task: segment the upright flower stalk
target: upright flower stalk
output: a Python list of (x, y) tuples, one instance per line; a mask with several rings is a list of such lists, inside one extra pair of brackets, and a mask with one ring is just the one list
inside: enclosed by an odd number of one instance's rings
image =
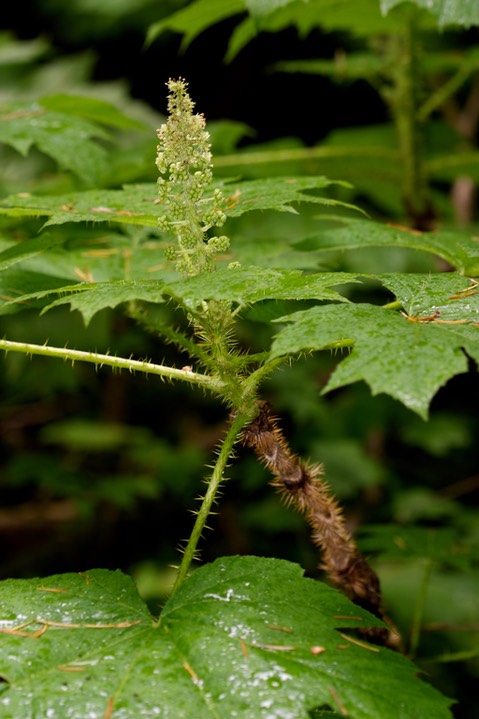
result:
[[(177, 270), (187, 278), (214, 271), (217, 255), (227, 251), (230, 243), (226, 236), (209, 233), (213, 227), (221, 227), (227, 218), (221, 207), (224, 203), (224, 196), (219, 188), (211, 189), (212, 177), (212, 158), (209, 134), (206, 129), (204, 116), (194, 112), (194, 104), (188, 94), (186, 81), (181, 80), (169, 80), (168, 121), (159, 128), (156, 163), (160, 174), (158, 181), (159, 200), (166, 210), (159, 221), (159, 228), (176, 237), (176, 243), (168, 246), (165, 252), (168, 259), (174, 261)], [(245, 407), (243, 400), (245, 390), (242, 385), (244, 363), (239, 359), (233, 335), (235, 317), (231, 302), (219, 300), (203, 301), (195, 310), (188, 308), (187, 312), (195, 332), (197, 353), (206, 369), (224, 386), (223, 399), (236, 411), (244, 411)]]
[[(194, 113), (194, 104), (188, 94), (185, 80), (169, 80), (168, 120), (158, 131), (158, 144), (156, 162), (160, 175), (158, 181), (159, 202), (164, 206), (164, 213), (159, 222), (160, 229), (175, 237), (177, 242), (168, 246), (165, 252), (167, 259), (173, 261), (178, 272), (188, 279), (215, 270), (215, 257), (229, 249), (229, 239), (223, 235), (217, 236), (210, 232), (213, 227), (220, 227), (226, 222), (226, 214), (220, 209), (225, 200), (220, 189), (211, 189), (212, 177), (212, 159), (209, 134), (206, 130), (204, 115)], [(218, 300), (203, 301), (196, 309), (187, 308), (187, 312), (194, 330), (194, 354), (208, 371), (212, 381), (222, 388), (219, 395), (234, 412), (225, 437), (218, 450), (218, 455), (190, 537), (186, 545), (174, 589), (175, 592), (187, 576), (200, 538), (213, 505), (228, 462), (241, 431), (256, 413), (256, 383), (247, 382), (246, 363), (237, 353), (233, 333), (235, 317), (231, 302)]]
[(168, 247), (166, 253), (168, 258), (175, 261), (177, 270), (185, 276), (194, 276), (214, 269), (213, 257), (220, 252), (225, 252), (229, 246), (229, 239), (224, 236), (207, 236), (212, 227), (220, 227), (226, 222), (226, 215), (218, 206), (224, 201), (223, 194), (219, 188), (206, 196), (206, 191), (212, 180), (212, 159), (209, 134), (206, 130), (204, 116), (193, 112), (194, 104), (187, 92), (187, 86), (184, 80), (171, 80), (167, 83), (169, 90), (168, 110), (169, 120), (158, 129), (157, 165), (160, 175), (158, 180), (159, 200), (165, 207), (165, 213), (159, 223), (161, 228), (176, 236), (178, 247)]

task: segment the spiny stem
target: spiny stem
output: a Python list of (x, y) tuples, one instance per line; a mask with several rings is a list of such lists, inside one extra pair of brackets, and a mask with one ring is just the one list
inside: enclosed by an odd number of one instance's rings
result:
[(244, 387), (250, 388), (251, 387), (255, 389), (260, 384), (262, 380), (274, 371), (278, 367), (285, 362), (285, 357), (279, 357), (267, 362), (251, 373), (243, 382)]
[(250, 413), (243, 413), (235, 416), (222, 443), (211, 477), (208, 482), (207, 490), (198, 512), (194, 526), (185, 549), (173, 590), (172, 595), (178, 590), (185, 580), (196, 552), (197, 546), (214, 502), (220, 485), (224, 477), (224, 472), (236, 441), (242, 429), (247, 425), (251, 418)]
[(118, 369), (126, 369), (132, 372), (140, 372), (144, 374), (155, 374), (167, 379), (175, 379), (184, 381), (204, 387), (216, 393), (221, 393), (223, 386), (221, 381), (208, 375), (196, 373), (189, 369), (179, 369), (144, 361), (130, 359), (92, 352), (27, 343), (18, 342), (1, 339), (0, 348), (7, 352), (13, 351), (31, 355), (40, 355), (59, 358), (73, 362), (80, 361), (102, 366), (106, 365)]
[(430, 229), (430, 202), (422, 149), (422, 135), (417, 111), (419, 90), (418, 71), (417, 42), (414, 11), (412, 11), (402, 35), (389, 39), (389, 57), (393, 70), (391, 76), (392, 86), (386, 86), (383, 90), (383, 94), (391, 109), (395, 122), (402, 165), (402, 192), (405, 209), (415, 229)]
[[(293, 505), (306, 516), (312, 530), (312, 541), (322, 552), (322, 566), (333, 583), (353, 601), (381, 619), (385, 618), (382, 610), (379, 579), (363, 557), (348, 529), (340, 507), (323, 478), (323, 465), (309, 465), (292, 452), (279, 424), (266, 402), (259, 402), (259, 411), (254, 420), (243, 429), (242, 440), (244, 445), (252, 447), (257, 455), (274, 475), (273, 486), (277, 488), (287, 503)], [(375, 642), (398, 648), (399, 637), (393, 628), (371, 627), (363, 630), (364, 636)]]
[(132, 302), (128, 308), (128, 315), (135, 320), (148, 331), (157, 336), (161, 336), (169, 342), (177, 346), (180, 350), (188, 352), (189, 356), (198, 358), (205, 366), (207, 358), (207, 354), (201, 346), (182, 332), (169, 325), (165, 322), (164, 324), (157, 324), (149, 319), (147, 311), (138, 303)]

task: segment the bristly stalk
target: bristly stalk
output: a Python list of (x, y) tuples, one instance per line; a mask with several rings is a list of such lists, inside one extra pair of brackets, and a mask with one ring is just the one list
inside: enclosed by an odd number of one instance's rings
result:
[[(310, 465), (304, 462), (291, 451), (276, 418), (272, 415), (268, 403), (261, 403), (259, 412), (256, 417), (243, 431), (242, 440), (245, 445), (252, 447), (257, 455), (274, 475), (273, 486), (277, 488), (287, 503), (293, 505), (306, 516), (312, 530), (312, 541), (322, 552), (322, 566), (334, 584), (352, 600), (380, 618), (385, 619), (381, 604), (381, 596), (379, 580), (358, 549), (346, 525), (342, 510), (323, 479), (323, 465)], [(379, 627), (363, 630), (368, 639), (397, 648), (399, 643), (397, 631)]]
[(232, 455), (234, 445), (237, 441), (242, 430), (251, 419), (251, 415), (245, 414), (237, 414), (232, 420), (218, 453), (212, 474), (208, 481), (207, 489), (196, 518), (194, 526), (184, 551), (182, 560), (173, 589), (173, 594), (177, 591), (187, 577), (191, 564), (196, 554), (198, 543), (206, 525), (207, 519), (210, 514), (221, 483), (224, 478), (224, 472), (228, 462)]
[(382, 93), (391, 110), (395, 122), (402, 167), (402, 187), (403, 203), (411, 225), (417, 230), (430, 230), (434, 219), (429, 193), (428, 182), (424, 161), (422, 129), (418, 114), (420, 103), (420, 73), (418, 69), (418, 49), (416, 27), (416, 8), (411, 7), (403, 34), (391, 35), (386, 44), (391, 84), (383, 87)]
[(84, 362), (96, 365), (98, 367), (108, 366), (115, 370), (126, 370), (139, 373), (156, 375), (165, 380), (181, 380), (207, 389), (217, 395), (222, 395), (225, 386), (218, 379), (208, 375), (194, 372), (189, 368), (179, 369), (160, 364), (153, 363), (148, 360), (137, 360), (93, 352), (89, 352), (63, 347), (53, 347), (46, 344), (42, 345), (0, 339), (0, 350), (17, 352), (28, 355), (34, 355), (52, 357), (72, 362), (72, 366), (76, 362)]

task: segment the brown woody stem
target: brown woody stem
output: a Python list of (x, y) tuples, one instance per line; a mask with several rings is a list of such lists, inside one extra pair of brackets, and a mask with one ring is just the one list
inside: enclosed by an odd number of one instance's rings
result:
[[(381, 606), (381, 596), (379, 579), (360, 552), (347, 528), (342, 510), (323, 479), (323, 465), (307, 465), (291, 451), (276, 418), (272, 415), (268, 403), (261, 403), (258, 416), (243, 430), (242, 443), (253, 448), (257, 455), (274, 475), (273, 485), (278, 489), (287, 503), (292, 504), (305, 515), (312, 529), (312, 540), (322, 551), (322, 566), (333, 583), (352, 600), (383, 620), (384, 616)], [(381, 643), (394, 644), (388, 629), (372, 628), (367, 631), (368, 638)]]

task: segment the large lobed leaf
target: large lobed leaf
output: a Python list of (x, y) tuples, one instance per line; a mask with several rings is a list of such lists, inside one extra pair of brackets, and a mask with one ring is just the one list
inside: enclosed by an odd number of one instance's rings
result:
[(183, 49), (197, 36), (210, 26), (233, 16), (239, 16), (247, 10), (250, 15), (241, 21), (233, 33), (227, 55), (229, 61), (261, 31), (275, 32), (292, 25), (296, 26), (302, 35), (306, 35), (314, 28), (321, 27), (327, 31), (348, 30), (356, 35), (369, 36), (402, 30), (410, 19), (409, 6), (414, 5), (423, 12), (418, 12), (414, 22), (426, 29), (433, 29), (437, 26), (456, 25), (467, 27), (479, 24), (479, 6), (476, 0), (355, 0), (354, 4), (348, 0), (197, 0), (151, 26), (148, 32), (148, 41), (151, 42), (167, 30), (183, 34)]
[[(71, 309), (80, 311), (85, 323), (88, 324), (96, 313), (106, 308), (114, 308), (123, 303), (134, 301), (141, 301), (153, 303), (159, 303), (163, 302), (164, 283), (158, 280), (130, 281), (120, 281), (115, 282), (93, 283), (85, 283), (64, 286), (50, 290), (35, 292), (20, 298), (13, 302), (30, 302), (34, 300), (41, 300), (52, 295), (61, 295), (60, 297), (47, 305), (44, 311), (54, 307), (66, 304), (70, 305)], [(10, 303), (4, 309), (9, 309)]]
[[(17, 217), (22, 216), (49, 217), (45, 225), (57, 225), (69, 222), (111, 222), (156, 227), (158, 219), (164, 212), (163, 206), (158, 203), (156, 185), (146, 184), (129, 185), (120, 190), (93, 190), (58, 196), (35, 196), (23, 193), (5, 198), (0, 204), (0, 214)], [(332, 185), (347, 185), (347, 183), (332, 181), (320, 176), (313, 177), (279, 177), (271, 179), (224, 183), (219, 183), (227, 196), (221, 209), (229, 216), (234, 217), (256, 210), (273, 209), (279, 211), (295, 212), (292, 202), (308, 202), (329, 206), (338, 205), (351, 208), (348, 204), (315, 195), (308, 191), (324, 189)]]
[[(183, 34), (183, 49), (197, 36), (210, 26), (231, 17), (248, 11), (249, 16), (240, 23), (234, 32), (230, 44), (227, 58), (231, 59), (236, 54), (262, 30), (275, 32), (291, 25), (295, 25), (304, 36), (314, 28), (321, 27), (328, 31), (347, 30), (360, 35), (370, 35), (394, 31), (403, 27), (408, 15), (401, 12), (388, 13), (393, 5), (401, 4), (400, 0), (383, 0), (383, 7), (378, 0), (356, 0), (352, 3), (348, 0), (197, 0), (151, 26), (148, 32), (148, 39), (150, 43), (165, 32), (171, 31)], [(441, 23), (457, 22), (454, 3), (466, 6), (475, 0), (418, 0), (422, 7), (431, 5), (433, 12), (442, 5), (451, 5), (441, 16)], [(421, 13), (417, 20), (422, 26), (434, 27), (434, 19), (429, 13)]]
[(36, 196), (24, 193), (5, 198), (0, 205), (0, 214), (16, 217), (28, 216), (49, 218), (45, 225), (58, 225), (70, 222), (113, 222), (156, 227), (158, 218), (163, 212), (155, 203), (157, 194), (154, 185), (132, 185), (119, 190), (91, 190), (56, 196)]
[(195, 309), (203, 300), (227, 300), (243, 306), (269, 300), (320, 300), (323, 304), (279, 318), (284, 325), (274, 338), (270, 354), (271, 359), (313, 350), (346, 348), (351, 351), (337, 366), (323, 391), (329, 391), (360, 380), (366, 381), (374, 394), (385, 392), (425, 418), (433, 395), (453, 376), (468, 371), (467, 355), (479, 363), (479, 288), (477, 283), (457, 273), (427, 274), (386, 274), (371, 276), (390, 290), (395, 298), (391, 306), (377, 306), (364, 303), (351, 303), (334, 288), (359, 281), (358, 275), (350, 273), (329, 273), (305, 274), (291, 270), (278, 270), (256, 267), (230, 269), (224, 267), (211, 274), (175, 281), (171, 276), (155, 279), (61, 285), (59, 278), (50, 278), (45, 289), (12, 299), (2, 307), (2, 314), (15, 306), (27, 306), (33, 301), (49, 301), (46, 309), (66, 304), (79, 311), (87, 324), (99, 310), (136, 300), (159, 304), (170, 296), (188, 308)]
[(157, 623), (138, 596), (131, 580), (117, 572), (102, 570), (30, 580), (6, 580), (0, 584), (0, 705), (2, 719), (30, 719), (33, 715), (55, 719), (137, 719), (157, 717), (165, 719), (214, 719), (236, 717), (246, 719), (307, 719), (309, 709), (327, 707), (353, 719), (398, 719), (449, 718), (448, 701), (416, 676), (415, 665), (392, 651), (370, 645), (354, 638), (354, 629), (378, 625), (379, 621), (321, 582), (303, 578), (301, 567), (282, 560), (230, 556), (197, 570), (166, 605)]
[[(420, 322), (429, 317), (435, 323), (451, 329), (459, 329), (468, 325), (479, 326), (479, 285), (475, 280), (464, 278), (453, 272), (435, 274), (393, 273), (376, 275), (378, 279), (390, 290), (401, 303), (408, 316), (412, 319)], [(473, 330), (473, 334), (479, 342), (479, 334)]]
[(337, 205), (360, 211), (358, 207), (339, 201), (319, 196), (307, 191), (322, 189), (335, 185), (350, 187), (347, 182), (332, 180), (322, 176), (309, 176), (305, 177), (278, 177), (246, 181), (227, 185), (227, 189), (230, 193), (223, 208), (228, 216), (236, 217), (253, 210), (259, 210), (274, 209), (280, 211), (296, 212), (290, 203), (297, 202), (308, 202), (330, 206)]
[(357, 304), (317, 306), (289, 315), (277, 321), (286, 323), (274, 339), (271, 352), (272, 358), (308, 350), (334, 349), (340, 347), (349, 347), (353, 350), (339, 363), (323, 391), (335, 389), (360, 380), (366, 381), (374, 394), (386, 393), (399, 400), (422, 417), (426, 419), (431, 398), (453, 376), (467, 371), (468, 362), (463, 349), (479, 363), (479, 295), (475, 284), (457, 274), (438, 275), (390, 275), (378, 276), (395, 294), (406, 310), (404, 315), (387, 308), (363, 303)]
[(319, 234), (301, 240), (294, 245), (295, 249), (307, 252), (323, 252), (357, 249), (369, 247), (402, 247), (434, 254), (442, 258), (463, 273), (472, 276), (479, 275), (479, 244), (476, 238), (466, 231), (449, 231), (421, 232), (407, 228), (360, 219), (343, 217), (325, 218)]
[(193, 310), (204, 300), (226, 300), (243, 305), (269, 299), (312, 299), (344, 302), (348, 301), (332, 288), (338, 285), (357, 281), (355, 275), (347, 273), (323, 273), (315, 275), (303, 275), (300, 271), (274, 270), (251, 266), (247, 268), (229, 269), (225, 268), (219, 269), (214, 273), (177, 281), (151, 280), (117, 281), (113, 282), (69, 284), (20, 296), (4, 307), (8, 310), (12, 303), (28, 303), (34, 300), (41, 300), (53, 295), (61, 295), (44, 309), (50, 309), (60, 305), (69, 304), (71, 308), (80, 311), (87, 324), (98, 311), (108, 307), (113, 308), (128, 301), (137, 300), (154, 303), (162, 303), (166, 297), (172, 297)]
[(170, 284), (166, 289), (167, 293), (181, 300), (185, 304), (195, 308), (203, 299), (228, 300), (243, 305), (268, 299), (283, 300), (295, 300), (312, 299), (344, 302), (348, 301), (331, 287), (358, 281), (354, 274), (338, 272), (334, 273), (306, 274), (292, 270), (274, 270), (251, 266), (243, 268), (219, 270), (208, 276), (204, 275)]

